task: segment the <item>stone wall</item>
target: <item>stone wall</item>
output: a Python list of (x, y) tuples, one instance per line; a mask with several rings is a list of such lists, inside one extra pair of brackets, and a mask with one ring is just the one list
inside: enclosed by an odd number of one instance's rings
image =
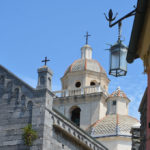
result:
[(109, 149), (112, 150), (131, 150), (131, 137), (116, 136), (114, 136), (110, 137), (112, 136), (109, 137), (97, 138), (98, 142), (99, 141)]
[[(96, 141), (91, 137), (85, 133), (80, 129), (67, 120), (60, 114), (55, 112), (52, 108), (53, 98), (54, 94), (47, 89), (34, 89), (25, 83), (13, 74), (6, 69), (0, 65), (0, 150), (62, 150), (77, 150), (81, 150), (85, 149), (90, 150), (108, 150), (105, 147)], [(38, 136), (37, 140), (30, 147), (26, 146), (22, 138), (23, 132), (23, 128), (29, 124), (32, 124), (33, 129), (37, 132)]]
[(24, 84), (17, 78), (13, 75), (12, 75), (6, 70), (0, 66), (0, 150), (10, 150), (8, 149), (15, 150), (17, 149), (22, 150), (27, 149), (22, 140), (23, 128), (29, 123), (31, 123), (32, 119), (32, 104), (33, 106), (32, 99), (33, 95), (32, 93), (33, 89), (25, 84)]
[(56, 139), (63, 148), (64, 149), (66, 148), (67, 150), (71, 149), (72, 150), (107, 150), (107, 148), (90, 136), (84, 131), (78, 127), (73, 124), (72, 123), (72, 122), (67, 119), (57, 111), (54, 108), (53, 111), (48, 110), (49, 113), (53, 121), (53, 138)]

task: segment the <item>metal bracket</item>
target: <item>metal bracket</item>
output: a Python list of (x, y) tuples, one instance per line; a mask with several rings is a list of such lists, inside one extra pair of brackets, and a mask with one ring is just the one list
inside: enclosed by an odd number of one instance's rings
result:
[(118, 14), (117, 12), (116, 14), (113, 18), (113, 13), (111, 8), (109, 11), (108, 16), (108, 18), (104, 12), (104, 14), (107, 21), (109, 21), (109, 27), (113, 27), (115, 25), (119, 23), (123, 20), (136, 14), (137, 8), (135, 8), (135, 9), (124, 16), (115, 22), (113, 23), (111, 22), (115, 20)]

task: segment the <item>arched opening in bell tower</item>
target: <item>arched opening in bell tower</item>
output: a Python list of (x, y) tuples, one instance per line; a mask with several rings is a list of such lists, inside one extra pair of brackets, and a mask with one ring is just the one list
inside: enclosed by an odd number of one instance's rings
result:
[(90, 84), (90, 86), (95, 86), (97, 84), (93, 81), (91, 81)]
[(71, 116), (70, 114), (71, 118), (70, 116), (72, 122), (73, 122), (78, 126), (80, 126), (80, 115), (81, 109), (78, 107), (73, 107), (70, 112)]

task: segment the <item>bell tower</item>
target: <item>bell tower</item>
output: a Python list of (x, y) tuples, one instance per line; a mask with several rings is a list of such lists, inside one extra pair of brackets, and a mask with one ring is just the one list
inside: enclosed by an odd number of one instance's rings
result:
[(102, 118), (106, 115), (107, 108), (105, 100), (107, 98), (108, 94), (108, 88), (109, 80), (105, 71), (98, 61), (93, 59), (92, 56), (92, 48), (88, 43), (88, 37), (91, 36), (87, 33), (85, 36), (86, 38), (86, 42), (84, 46), (82, 46), (81, 51), (81, 58), (80, 58), (76, 60), (68, 67), (63, 76), (61, 79), (62, 85), (62, 90), (60, 91), (55, 91), (54, 93), (56, 97), (55, 98), (53, 102), (54, 106), (55, 110), (56, 109), (65, 116), (77, 125), (83, 129), (85, 129), (91, 125), (96, 121)]
[(51, 91), (51, 81), (53, 73), (52, 72), (46, 65), (47, 61), (50, 61), (46, 58), (48, 57), (45, 57), (45, 60), (41, 61), (45, 63), (46, 64), (42, 67), (38, 69), (38, 80), (37, 89), (44, 89), (45, 88)]

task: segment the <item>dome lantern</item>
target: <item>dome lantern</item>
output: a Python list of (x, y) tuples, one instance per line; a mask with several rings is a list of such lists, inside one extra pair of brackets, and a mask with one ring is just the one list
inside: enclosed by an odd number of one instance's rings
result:
[(87, 32), (85, 36), (86, 37), (86, 41), (85, 45), (81, 48), (81, 59), (92, 59), (92, 49), (88, 44), (88, 37), (92, 35), (87, 34), (89, 33)]
[(128, 105), (130, 101), (126, 95), (120, 88), (119, 86), (107, 99), (107, 113), (105, 114), (109, 115), (116, 114), (124, 115), (128, 115)]

